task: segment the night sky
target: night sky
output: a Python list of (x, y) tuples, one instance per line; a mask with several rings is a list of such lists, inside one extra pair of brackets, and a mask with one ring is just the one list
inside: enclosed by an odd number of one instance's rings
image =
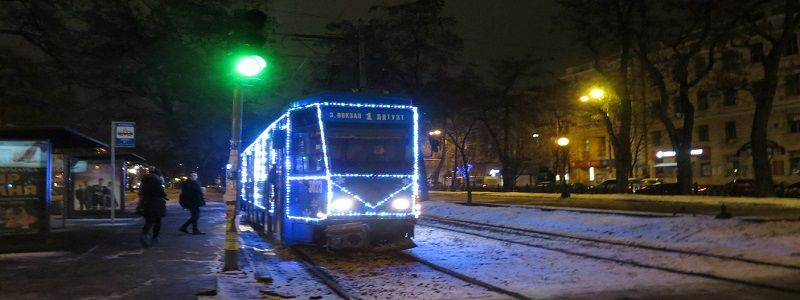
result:
[[(455, 17), (458, 23), (455, 29), (456, 33), (464, 39), (464, 59), (475, 63), (484, 71), (491, 65), (491, 61), (506, 58), (545, 58), (550, 60), (543, 67), (558, 75), (568, 66), (581, 63), (579, 47), (573, 46), (569, 34), (553, 25), (553, 17), (560, 8), (554, 0), (502, 0), (496, 1), (474, 0), (451, 0), (446, 2), (445, 15)], [(370, 18), (369, 7), (382, 3), (396, 4), (404, 1), (339, 0), (335, 1), (317, 0), (296, 1), (292, 0), (275, 0), (270, 3), (269, 14), (275, 17), (280, 26), (277, 31), (283, 33), (323, 34), (326, 23), (344, 19)], [(284, 40), (283, 46), (308, 54), (308, 50), (298, 43)]]

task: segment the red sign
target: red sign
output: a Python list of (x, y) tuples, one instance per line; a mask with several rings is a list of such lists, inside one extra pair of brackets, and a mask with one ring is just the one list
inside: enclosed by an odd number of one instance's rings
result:
[(602, 160), (578, 160), (576, 161), (572, 161), (571, 166), (571, 167), (576, 168), (584, 168), (589, 169), (587, 168), (593, 167), (597, 168), (602, 167), (604, 165)]

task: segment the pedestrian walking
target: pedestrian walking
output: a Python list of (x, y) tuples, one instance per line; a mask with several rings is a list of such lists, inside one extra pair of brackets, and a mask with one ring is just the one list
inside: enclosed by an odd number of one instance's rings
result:
[[(191, 216), (179, 229), (179, 231), (189, 234), (199, 235), (204, 233), (199, 231), (197, 223), (200, 215), (200, 207), (205, 206), (204, 196), (198, 180), (198, 175), (196, 172), (192, 172), (188, 180), (182, 184), (179, 204), (190, 211)], [(191, 234), (187, 229), (190, 224), (192, 226), (192, 230)]]
[[(166, 202), (168, 199), (163, 187), (163, 180), (160, 173), (157, 169), (153, 169), (147, 174), (142, 177), (139, 195), (142, 215), (146, 221), (141, 233), (140, 240), (143, 247), (147, 247), (158, 242), (158, 237), (161, 225), (161, 219), (166, 216)], [(152, 227), (152, 234), (147, 237)]]

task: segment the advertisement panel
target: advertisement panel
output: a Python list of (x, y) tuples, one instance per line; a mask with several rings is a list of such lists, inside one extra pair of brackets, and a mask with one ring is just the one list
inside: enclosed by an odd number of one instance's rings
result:
[(80, 160), (75, 162), (70, 169), (73, 185), (73, 200), (70, 209), (76, 212), (88, 212), (109, 211), (111, 207), (112, 189), (116, 194), (116, 207), (118, 211), (125, 208), (119, 203), (122, 198), (121, 192), (122, 180), (122, 168), (121, 163), (117, 166), (116, 179), (117, 185), (112, 187), (111, 174), (111, 166), (109, 161), (85, 160)]
[(49, 181), (48, 167), (50, 152), (49, 142), (43, 141), (0, 141), (0, 194), (0, 236), (31, 234), (44, 232), (47, 228), (46, 213), (45, 209), (49, 200)]

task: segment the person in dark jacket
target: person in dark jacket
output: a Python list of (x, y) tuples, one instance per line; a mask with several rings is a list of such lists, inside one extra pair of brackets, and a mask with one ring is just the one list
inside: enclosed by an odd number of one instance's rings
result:
[(205, 233), (199, 231), (197, 223), (200, 215), (200, 207), (205, 205), (203, 193), (199, 183), (198, 182), (198, 176), (196, 172), (192, 172), (189, 179), (182, 184), (180, 197), (182, 206), (190, 211), (191, 216), (179, 229), (179, 231), (189, 234), (190, 233), (187, 229), (190, 224), (192, 226), (192, 230), (191, 234), (197, 235)]
[[(142, 177), (140, 189), (139, 193), (140, 203), (142, 207), (142, 215), (146, 221), (141, 233), (140, 240), (143, 247), (147, 247), (158, 242), (158, 237), (161, 225), (161, 219), (166, 216), (166, 202), (167, 198), (163, 186), (163, 180), (160, 173), (157, 169), (153, 169), (147, 174)], [(148, 240), (148, 234), (152, 227), (152, 234)]]

